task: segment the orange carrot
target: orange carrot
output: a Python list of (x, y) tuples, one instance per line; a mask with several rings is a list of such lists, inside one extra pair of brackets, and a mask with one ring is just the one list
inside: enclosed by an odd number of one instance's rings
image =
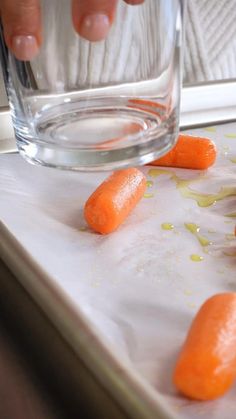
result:
[(150, 163), (150, 165), (161, 166), (175, 167), (191, 169), (206, 169), (212, 165), (213, 165), (216, 159), (216, 147), (213, 141), (207, 138), (200, 137), (196, 137), (188, 135), (180, 134), (177, 142), (173, 149), (164, 156)]
[(85, 218), (89, 226), (94, 230), (102, 234), (106, 234), (112, 232), (117, 229), (133, 209), (144, 194), (146, 186), (146, 179), (142, 172), (135, 168), (130, 168), (115, 172), (96, 189), (85, 204), (84, 213)]
[(148, 112), (150, 114), (160, 117), (161, 120), (163, 116), (167, 110), (168, 109), (167, 106), (157, 102), (144, 99), (130, 99), (129, 102), (129, 108), (132, 108), (137, 109), (140, 111)]
[(137, 99), (130, 99), (129, 102), (130, 103), (137, 105), (143, 105), (148, 107), (152, 107), (158, 109), (166, 110), (167, 108), (167, 106), (158, 102), (145, 99), (135, 98)]
[(174, 385), (185, 395), (193, 399), (200, 400), (211, 400), (223, 395), (231, 386), (236, 376), (236, 293), (222, 293), (214, 296), (207, 300), (200, 309), (195, 318), (192, 324), (177, 362), (173, 377)]

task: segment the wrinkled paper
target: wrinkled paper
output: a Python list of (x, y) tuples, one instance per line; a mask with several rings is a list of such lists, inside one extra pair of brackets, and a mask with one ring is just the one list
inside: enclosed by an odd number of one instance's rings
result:
[[(0, 217), (10, 231), (64, 292), (85, 314), (96, 326), (102, 337), (110, 342), (122, 356), (126, 358), (166, 399), (172, 410), (184, 418), (208, 418), (210, 413), (212, 419), (232, 419), (236, 417), (236, 386), (224, 397), (217, 401), (203, 403), (191, 402), (177, 394), (171, 382), (171, 376), (176, 358), (192, 319), (201, 304), (210, 296), (221, 291), (236, 291), (236, 242), (233, 236), (236, 217), (236, 123), (192, 131), (191, 133), (210, 137), (215, 140), (218, 150), (217, 164), (205, 172), (163, 168), (145, 167), (141, 169), (147, 174), (148, 184), (144, 198), (117, 232), (106, 236), (95, 234), (87, 228), (83, 216), (83, 206), (87, 198), (107, 174), (83, 174), (59, 171), (30, 165), (18, 155), (2, 155), (0, 159)], [(210, 195), (208, 204), (201, 196)]]

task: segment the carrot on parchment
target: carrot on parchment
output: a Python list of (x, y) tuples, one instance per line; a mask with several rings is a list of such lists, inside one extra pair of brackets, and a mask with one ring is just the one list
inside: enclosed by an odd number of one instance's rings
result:
[(236, 376), (236, 293), (222, 293), (214, 296), (207, 300), (200, 309), (195, 318), (191, 326), (176, 365), (173, 377), (174, 383), (178, 390), (190, 398), (198, 400), (210, 400), (221, 396), (230, 388)]
[(142, 172), (135, 168), (130, 168), (115, 172), (96, 189), (86, 202), (84, 210), (84, 214), (87, 224), (94, 230), (102, 234), (107, 234), (112, 232), (117, 229), (133, 209), (144, 194), (146, 186), (146, 178)]
[(150, 165), (161, 166), (174, 167), (192, 169), (200, 169), (198, 170), (206, 169), (213, 165), (216, 159), (217, 150), (214, 142), (207, 138), (201, 137), (197, 137), (188, 135), (180, 134), (178, 138), (177, 142), (173, 149), (164, 156), (150, 163)]

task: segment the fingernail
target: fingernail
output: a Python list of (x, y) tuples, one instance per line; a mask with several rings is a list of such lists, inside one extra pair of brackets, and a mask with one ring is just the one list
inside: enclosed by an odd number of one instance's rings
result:
[(12, 50), (17, 59), (24, 61), (28, 61), (34, 58), (37, 54), (39, 49), (37, 41), (35, 37), (31, 35), (17, 35), (19, 36), (14, 36), (12, 40)]
[(90, 14), (92, 15), (87, 15), (82, 21), (80, 29), (80, 33), (83, 37), (92, 42), (104, 40), (106, 37), (109, 31), (110, 27), (110, 21), (108, 16), (104, 14)]

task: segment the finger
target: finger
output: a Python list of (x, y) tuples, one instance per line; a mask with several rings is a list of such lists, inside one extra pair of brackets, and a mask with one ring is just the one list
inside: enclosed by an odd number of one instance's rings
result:
[(138, 5), (143, 3), (145, 1), (143, 0), (125, 0), (125, 2), (131, 5)]
[(41, 41), (41, 17), (39, 0), (1, 0), (1, 15), (6, 43), (9, 48), (19, 60), (27, 61), (33, 59), (38, 52)]
[(73, 22), (75, 29), (81, 36), (90, 41), (100, 41), (106, 38), (115, 15), (116, 8), (118, 0), (73, 0), (72, 5), (72, 10)]

